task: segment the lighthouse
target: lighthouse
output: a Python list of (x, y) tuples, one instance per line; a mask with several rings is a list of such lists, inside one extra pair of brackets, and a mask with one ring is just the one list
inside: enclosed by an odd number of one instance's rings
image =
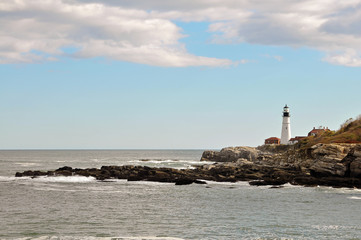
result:
[(290, 120), (290, 115), (289, 108), (286, 104), (285, 107), (283, 109), (283, 117), (282, 126), (281, 139), (280, 143), (283, 144), (289, 144), (289, 141), (291, 137)]

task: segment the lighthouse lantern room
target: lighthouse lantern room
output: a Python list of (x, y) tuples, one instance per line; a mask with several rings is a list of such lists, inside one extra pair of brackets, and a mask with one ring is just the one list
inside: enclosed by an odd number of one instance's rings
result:
[(290, 115), (289, 108), (286, 103), (286, 105), (283, 109), (283, 117), (282, 126), (281, 139), (280, 143), (283, 144), (289, 144), (289, 140), (291, 139), (290, 119)]

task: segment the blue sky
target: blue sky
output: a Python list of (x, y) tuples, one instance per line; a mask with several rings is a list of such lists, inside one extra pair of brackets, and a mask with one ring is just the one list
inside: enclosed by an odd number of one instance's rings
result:
[(273, 5), (265, 4), (255, 1), (211, 1), (180, 1), (173, 5), (160, 1), (135, 1), (130, 4), (125, 1), (41, 1), (10, 1), (0, 4), (1, 19), (0, 56), (0, 112), (0, 149), (189, 149), (206, 149), (245, 145), (252, 146), (261, 145), (266, 137), (281, 135), (282, 109), (286, 103), (290, 106), (292, 136), (304, 135), (315, 126), (323, 125), (336, 130), (346, 119), (360, 115), (361, 38), (355, 27), (360, 25), (361, 2), (338, 3), (334, 6), (313, 4), (308, 1), (275, 1)]

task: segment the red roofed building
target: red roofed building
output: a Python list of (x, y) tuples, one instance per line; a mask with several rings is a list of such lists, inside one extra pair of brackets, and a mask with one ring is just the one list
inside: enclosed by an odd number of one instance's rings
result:
[(328, 128), (322, 127), (317, 128), (316, 130), (315, 126), (308, 134), (308, 136), (317, 136), (317, 135), (321, 134), (326, 131), (330, 131)]
[(275, 137), (271, 137), (266, 139), (265, 138), (265, 142), (266, 146), (268, 144), (275, 144), (279, 145), (280, 144), (280, 140), (282, 139)]

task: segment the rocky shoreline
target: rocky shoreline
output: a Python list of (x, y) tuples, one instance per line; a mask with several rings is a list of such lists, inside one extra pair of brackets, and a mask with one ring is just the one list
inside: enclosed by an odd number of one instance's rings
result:
[(82, 169), (76, 168), (74, 169), (66, 166), (53, 171), (33, 171), (17, 172), (15, 177), (64, 176), (78, 175), (87, 177), (92, 176), (98, 180), (103, 181), (114, 179), (126, 179), (129, 181), (150, 181), (175, 183), (176, 185), (197, 184), (205, 184), (205, 180), (224, 182), (248, 181), (252, 185), (270, 185), (277, 186), (289, 183), (294, 185), (313, 186), (327, 186), (338, 187), (361, 188), (361, 144), (317, 144), (307, 149), (298, 149), (293, 146), (262, 146), (257, 148), (245, 147), (235, 147), (225, 148), (220, 151), (204, 151), (201, 161), (211, 161), (217, 163), (198, 166), (192, 169), (153, 168), (145, 166), (104, 166), (99, 169), (94, 168)]

